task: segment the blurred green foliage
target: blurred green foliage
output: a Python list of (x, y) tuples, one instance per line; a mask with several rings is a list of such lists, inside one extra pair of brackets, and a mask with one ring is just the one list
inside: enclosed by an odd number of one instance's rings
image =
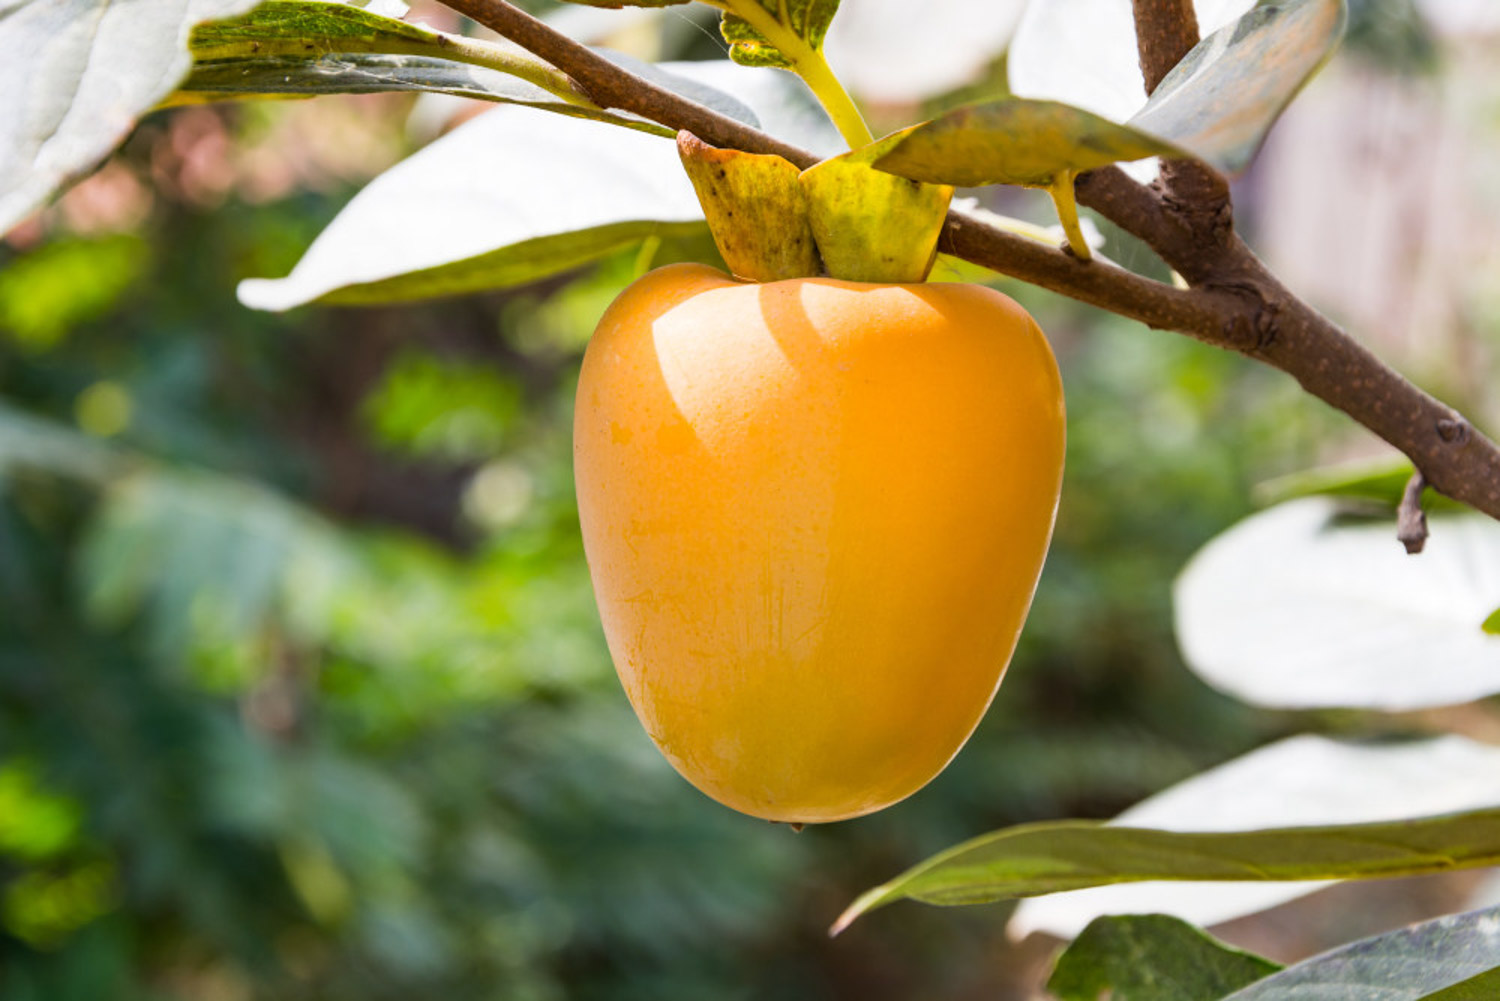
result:
[[(1253, 481), (1306, 464), (1333, 420), (1288, 382), (1186, 339), (1151, 332), (1007, 281), (1057, 342), (1070, 406), (1067, 482), (1053, 550), (1011, 675), (973, 742), (932, 786), (882, 815), (797, 835), (717, 807), (673, 774), (637, 725), (614, 679), (593, 608), (571, 492), (570, 408), (577, 364), (595, 320), (616, 291), (648, 265), (713, 253), (701, 243), (653, 243), (541, 286), (421, 307), (252, 314), (233, 300), (237, 278), (283, 271), (356, 184), (297, 185), (273, 197), (208, 199), (159, 168), (177, 116), (146, 123), (117, 161), (153, 186), (147, 221), (132, 234), (86, 235), (56, 217), (33, 242), (0, 248), (0, 995), (10, 1001), (502, 999), (901, 998), (999, 990), (1002, 909), (956, 914), (896, 908), (829, 944), (825, 926), (856, 892), (951, 842), (1010, 822), (1067, 815), (1102, 815), (1276, 733), (1284, 722), (1212, 694), (1181, 667), (1170, 636), (1169, 583), (1194, 549), (1247, 510)], [(215, 111), (240, 146), (266, 140), (266, 109)], [(402, 101), (347, 106), (399, 132)]]

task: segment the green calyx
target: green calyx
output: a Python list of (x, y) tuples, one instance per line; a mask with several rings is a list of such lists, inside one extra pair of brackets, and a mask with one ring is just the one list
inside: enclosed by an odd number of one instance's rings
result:
[(925, 280), (935, 258), (937, 241), (952, 193), (951, 186), (916, 182), (874, 169), (870, 164), (884, 152), (883, 141), (825, 161), (803, 171), (781, 157), (713, 148), (685, 131), (678, 136), (679, 153), (700, 200), (717, 245), (731, 271), (739, 277), (762, 282), (824, 274), (844, 280), (883, 283), (913, 283)]

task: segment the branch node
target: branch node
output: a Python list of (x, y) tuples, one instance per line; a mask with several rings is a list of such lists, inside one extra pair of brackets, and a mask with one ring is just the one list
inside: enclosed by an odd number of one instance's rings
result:
[(1459, 445), (1465, 444), (1468, 440), (1470, 433), (1470, 426), (1465, 420), (1459, 418), (1455, 419), (1442, 419), (1436, 422), (1436, 430), (1439, 436), (1445, 443)]
[(1426, 516), (1422, 506), (1422, 495), (1428, 483), (1420, 470), (1415, 470), (1406, 485), (1397, 511), (1397, 537), (1409, 555), (1421, 554), (1428, 536), (1428, 528)]

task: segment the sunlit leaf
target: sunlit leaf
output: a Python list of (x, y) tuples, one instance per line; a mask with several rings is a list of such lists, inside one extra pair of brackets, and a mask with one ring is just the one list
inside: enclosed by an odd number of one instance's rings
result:
[(1383, 935), (1371, 937), (1293, 965), (1229, 995), (1223, 1001), (1401, 1001), (1490, 1001), (1500, 982), (1500, 906), (1462, 914), (1450, 915)]
[[(1134, 805), (1109, 823), (1114, 825), (1181, 831), (1246, 831), (1260, 828), (1365, 823), (1455, 812), (1500, 804), (1500, 749), (1458, 737), (1384, 745), (1347, 744), (1307, 735), (1277, 742), (1185, 780)], [(1095, 917), (1112, 914), (1164, 913), (1205, 927), (1255, 913), (1319, 890), (1324, 882), (1256, 882), (1232, 883), (1149, 882), (1097, 887), (1022, 901), (1013, 914), (1008, 928), (1015, 936), (1040, 931), (1066, 938), (1076, 935)]]
[[(903, 898), (943, 905), (976, 904), (1114, 884), (1154, 880), (1201, 881), (1220, 883), (1344, 879), (1414, 875), (1500, 863), (1500, 805), (1468, 812), (1376, 823), (1303, 826), (1234, 831), (1174, 831), (1070, 821), (1021, 825), (976, 838), (939, 854), (861, 896), (834, 924), (837, 932), (864, 913)], [(1491, 778), (1489, 802), (1500, 801)], [(1248, 797), (1257, 787), (1238, 786)]]
[(312, 301), (339, 303), (413, 300), (523, 283), (575, 267), (651, 235), (698, 230), (703, 217), (692, 188), (679, 164), (673, 144), (657, 137), (559, 116), (536, 116), (523, 109), (497, 108), (468, 122), (384, 173), (358, 194), (318, 238), (286, 279), (243, 281), (239, 298), (251, 307), (281, 310)]
[(1163, 79), (1146, 104), (1128, 123), (1192, 151), (1196, 156), (1231, 174), (1244, 170), (1287, 104), (1329, 57), (1342, 37), (1346, 16), (1344, 0), (1285, 0), (1264, 3), (1204, 39)]
[(320, 0), (271, 0), (240, 17), (199, 25), (190, 38), (195, 67), (168, 103), (240, 98), (410, 91), (440, 93), (528, 106), (669, 135), (671, 131), (628, 113), (604, 111), (589, 103), (565, 76), (541, 60), (488, 43), (383, 16), (351, 5)]
[(1137, 915), (1098, 918), (1060, 955), (1046, 988), (1061, 1001), (1095, 1001), (1106, 996), (1113, 1001), (1220, 1001), (1226, 995), (1282, 969), (1279, 964), (1221, 943), (1192, 925), (1165, 915)]
[(997, 183), (1045, 186), (1063, 172), (1088, 170), (1114, 163), (1159, 155), (1184, 156), (1183, 151), (1145, 132), (1109, 121), (1090, 112), (1056, 102), (1009, 98), (960, 108), (929, 122), (906, 129), (891, 151), (876, 162), (877, 168), (919, 181), (974, 186)]
[(1245, 520), (1207, 545), (1184, 570), (1174, 589), (1177, 633), (1187, 664), (1210, 684), (1249, 702), (1276, 707), (1348, 706), (1395, 711), (1465, 702), (1500, 692), (1500, 640), (1482, 627), (1500, 602), (1500, 525), (1479, 515), (1433, 515), (1426, 549), (1420, 557), (1409, 557), (1395, 540), (1393, 521), (1340, 518), (1338, 505), (1328, 499), (1314, 498), (1288, 502)]
[(0, 11), (0, 92), (7, 96), (0, 108), (0, 233), (6, 232), (58, 190), (90, 170), (126, 136), (138, 118), (167, 96), (192, 66), (186, 45), (191, 27), (202, 21), (230, 16), (254, 6), (255, 0), (188, 0), (166, 4), (155, 0), (10, 0)]
[[(722, 5), (726, 10), (721, 23), (722, 36), (730, 45), (730, 58), (737, 63), (748, 66), (791, 67), (802, 51), (817, 52), (821, 50), (826, 33), (839, 5), (839, 0), (727, 0)], [(777, 26), (777, 35), (771, 38), (752, 22), (752, 17), (758, 23), (763, 18)]]

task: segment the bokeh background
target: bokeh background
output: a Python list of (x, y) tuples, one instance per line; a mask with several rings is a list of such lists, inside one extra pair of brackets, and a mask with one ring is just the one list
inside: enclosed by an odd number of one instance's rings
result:
[[(727, 812), (680, 781), (649, 744), (615, 682), (591, 600), (570, 483), (570, 401), (581, 351), (604, 305), (647, 265), (716, 255), (706, 237), (666, 239), (530, 287), (416, 306), (251, 312), (234, 299), (240, 278), (283, 274), (358, 187), (473, 109), (376, 96), (183, 108), (153, 115), (99, 172), (0, 243), (0, 996), (9, 1001), (377, 1001), (385, 999), (1023, 998), (1036, 986), (1051, 944), (1005, 938), (1005, 909), (889, 908), (830, 942), (826, 926), (857, 893), (932, 852), (992, 828), (1029, 820), (1110, 815), (1167, 784), (1308, 724), (1213, 693), (1182, 667), (1171, 636), (1170, 582), (1196, 548), (1254, 507), (1257, 483), (1325, 461), (1378, 451), (1372, 442), (1279, 375), (1223, 353), (994, 277), (1038, 316), (1060, 355), (1069, 403), (1068, 471), (1056, 535), (1028, 628), (999, 698), (963, 754), (926, 790), (878, 816), (797, 833)], [(1481, 4), (1356, 1), (1347, 47), (1290, 112), (1235, 195), (1240, 226), (1282, 274), (1406, 372), (1492, 428), (1498, 282), (1500, 81), (1494, 13)], [(646, 57), (721, 58), (711, 23), (680, 10), (615, 31), (614, 44)], [(867, 84), (871, 117), (892, 126), (1004, 83), (1000, 53), (953, 93), (906, 100)], [(987, 206), (1047, 223), (1047, 206), (1023, 192), (987, 191)], [(1149, 252), (1105, 226), (1107, 255), (1165, 278)], [(1325, 715), (1320, 730), (1359, 732), (1360, 718)]]

